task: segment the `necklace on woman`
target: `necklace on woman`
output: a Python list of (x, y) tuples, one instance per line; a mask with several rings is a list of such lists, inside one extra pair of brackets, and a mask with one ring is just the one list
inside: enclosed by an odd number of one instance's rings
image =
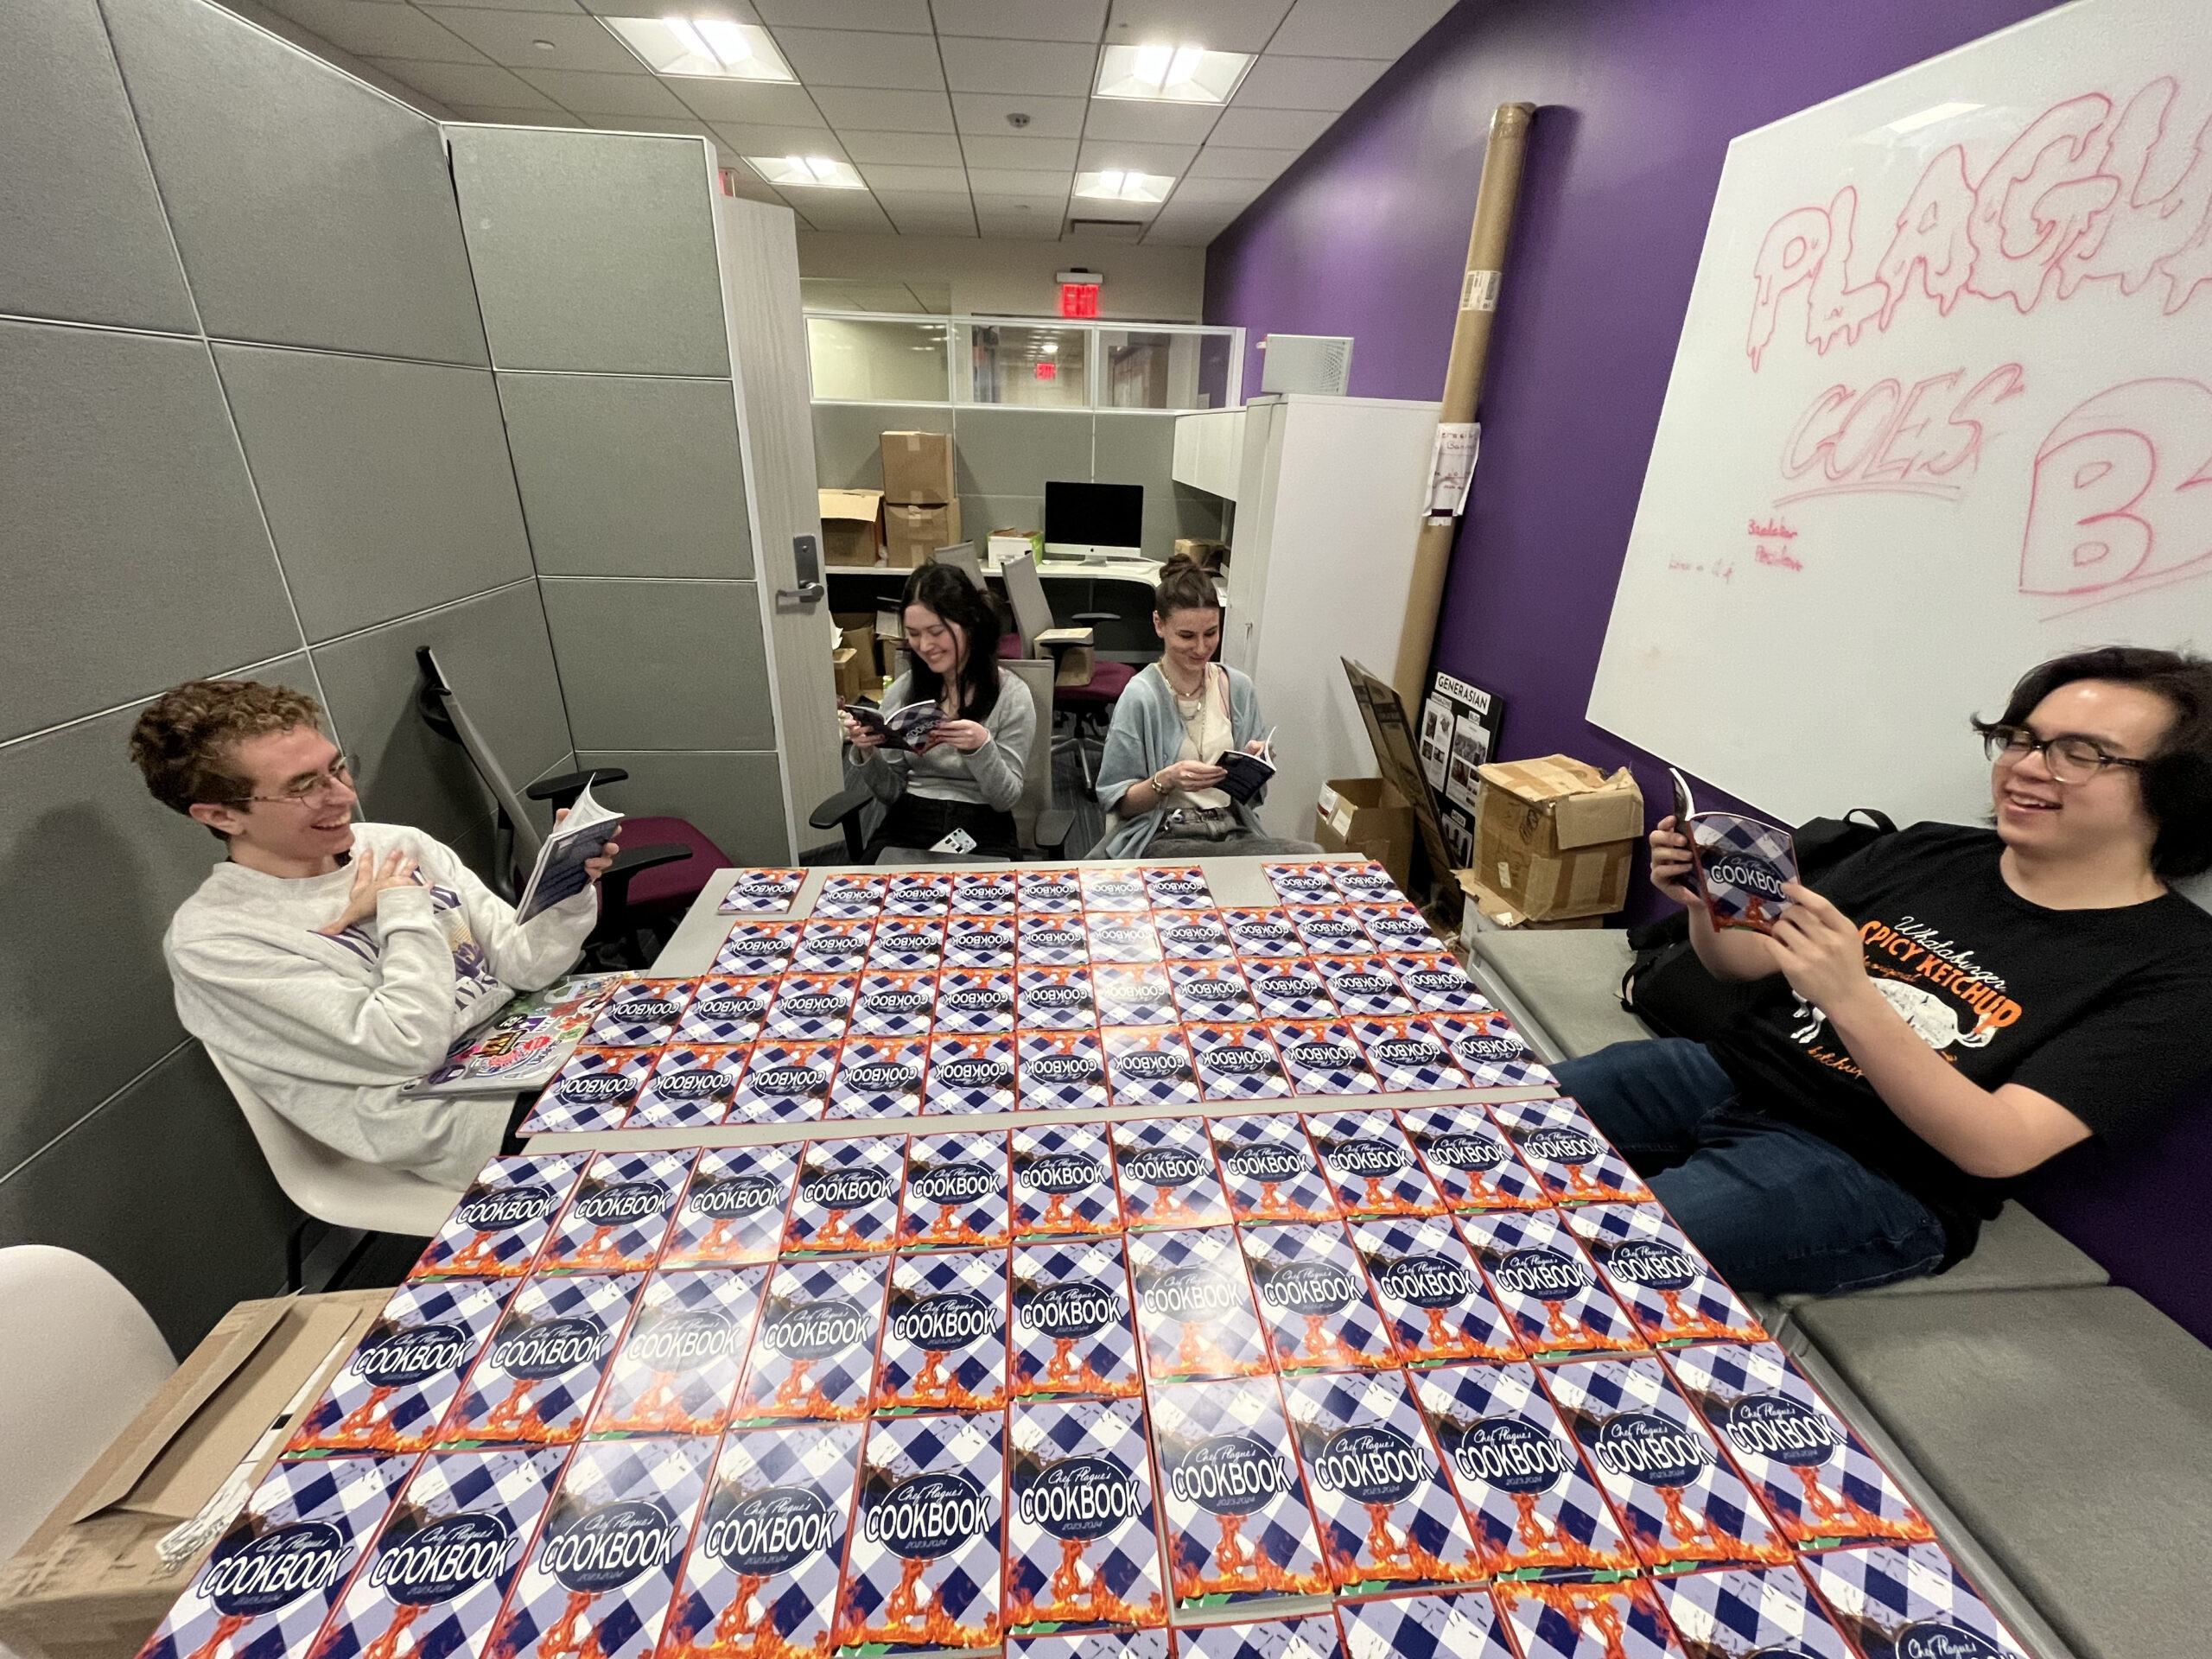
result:
[(1179, 683), (1175, 674), (1168, 670), (1166, 661), (1164, 658), (1161, 662), (1161, 671), (1175, 696), (1185, 702), (1202, 697), (1205, 688), (1206, 671), (1202, 666), (1196, 678), (1196, 683), (1187, 690)]

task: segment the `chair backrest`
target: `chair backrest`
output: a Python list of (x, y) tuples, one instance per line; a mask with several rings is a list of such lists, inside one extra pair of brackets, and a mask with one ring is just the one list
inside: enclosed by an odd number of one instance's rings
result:
[(1025, 658), (1001, 659), (999, 667), (1020, 679), (1030, 694), (1036, 718), (1030, 752), (1027, 759), (1022, 792), (1014, 809), (1019, 842), (1024, 849), (1035, 849), (1035, 829), (1039, 817), (1052, 806), (1052, 753), (1055, 664), (1051, 660)]
[[(484, 784), (499, 806), (513, 837), (513, 864), (525, 872), (534, 866), (543, 842), (522, 798), (501, 766), (493, 751), (474, 723), (445, 676), (430, 646), (417, 646), (416, 659), (425, 682), (421, 694), (427, 719), (433, 712), (442, 715)], [(503, 870), (495, 874), (504, 879), (509, 873)]]
[(961, 569), (978, 593), (988, 593), (988, 583), (972, 545), (965, 543), (933, 550), (931, 561)]
[(1025, 554), (1006, 560), (1000, 569), (1027, 655), (1037, 655), (1036, 639), (1055, 625), (1032, 556)]
[(342, 1228), (424, 1236), (435, 1235), (462, 1195), (405, 1172), (355, 1160), (313, 1138), (277, 1112), (238, 1071), (211, 1049), (209, 1055), (238, 1105), (278, 1185), (296, 1206), (315, 1218)]
[(6, 1336), (0, 1339), (0, 1561), (8, 1559), (83, 1476), (175, 1369), (175, 1360), (154, 1322), (131, 1293), (94, 1262), (66, 1249), (36, 1244), (0, 1249), (0, 1310), (4, 1310)]

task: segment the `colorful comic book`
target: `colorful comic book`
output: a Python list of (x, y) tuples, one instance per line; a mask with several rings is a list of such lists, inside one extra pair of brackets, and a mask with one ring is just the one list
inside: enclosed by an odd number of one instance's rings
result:
[(1218, 915), (1206, 910), (1155, 913), (1154, 924), (1164, 957), (1170, 961), (1202, 962), (1228, 962), (1235, 957), (1235, 945)]
[(658, 1058), (658, 1049), (578, 1047), (548, 1083), (521, 1127), (523, 1134), (588, 1132), (620, 1127), (635, 1103), (636, 1096)]
[(1152, 1492), (1144, 1412), (1141, 1402), (1128, 1399), (1048, 1401), (1016, 1404), (1007, 1412), (1007, 1627), (1015, 1632), (1060, 1632), (1101, 1627), (1124, 1630), (1165, 1627), (1167, 1617)]
[(1018, 909), (1026, 913), (1077, 914), (1083, 910), (1083, 895), (1077, 871), (1024, 868), (1016, 872)]
[(893, 1039), (852, 1036), (844, 1040), (823, 1114), (824, 1120), (895, 1117), (910, 1118), (920, 1114), (930, 1046), (925, 1038)]
[(1214, 901), (1201, 868), (1194, 866), (1169, 866), (1148, 864), (1141, 867), (1141, 874), (1153, 911), (1204, 911), (1214, 908)]
[(1233, 1217), (1239, 1221), (1299, 1221), (1334, 1220), (1339, 1212), (1334, 1194), (1322, 1174), (1300, 1120), (1294, 1113), (1217, 1116), (1207, 1122)]
[(1789, 1567), (1760, 1569), (1734, 1569), (1677, 1576), (1659, 1581), (1658, 1595), (1685, 1659), (1852, 1659), (1851, 1651), (1799, 1572)]
[(593, 1159), (538, 1258), (536, 1271), (615, 1273), (645, 1270), (655, 1264), (680, 1205), (695, 1154), (687, 1150), (674, 1152), (602, 1153)]
[(1266, 1376), (1154, 1386), (1149, 1394), (1151, 1427), (1166, 1521), (1163, 1541), (1173, 1597), (1179, 1608), (1195, 1609), (1273, 1599), (1327, 1594), (1332, 1586), (1291, 1446), (1291, 1436), (1274, 1379)]
[(1689, 1342), (1763, 1342), (1768, 1334), (1758, 1321), (1656, 1203), (1643, 1205), (1592, 1205), (1571, 1207), (1560, 1212), (1598, 1267), (1610, 1288), (1653, 1344), (1674, 1345)]
[(1094, 1123), (1027, 1123), (1013, 1131), (1010, 1200), (1015, 1238), (1119, 1235), (1123, 1226), (1119, 1195), (1114, 1180), (1112, 1154), (1104, 1126)]
[(1340, 1596), (1479, 1583), (1489, 1577), (1403, 1375), (1393, 1370), (1379, 1375), (1307, 1376), (1284, 1380), (1283, 1396), (1326, 1564)]
[(1471, 1014), (1488, 1011), (1490, 1004), (1457, 960), (1446, 952), (1387, 957), (1391, 969), (1421, 1012), (1427, 1014)]
[(511, 1281), (406, 1283), (394, 1292), (313, 1408), (302, 1418), (283, 1453), (289, 1458), (422, 1452), (429, 1446), (516, 1287)]
[(1613, 1504), (1648, 1571), (1660, 1575), (1722, 1566), (1782, 1565), (1792, 1560), (1793, 1550), (1719, 1450), (1718, 1445), (1655, 1357), (1580, 1361), (1543, 1369), (1543, 1382)]
[(584, 1046), (600, 1047), (657, 1047), (671, 1039), (677, 1022), (696, 988), (697, 981), (687, 979), (634, 979), (626, 981), (613, 990), (582, 1039)]
[(1460, 1593), (1381, 1598), (1339, 1602), (1337, 1611), (1347, 1659), (1514, 1659), (1505, 1630), (1491, 1597), (1478, 1591)]
[(2026, 1659), (2026, 1653), (1942, 1550), (1932, 1542), (1906, 1546), (1828, 1551), (1805, 1560), (1802, 1568), (1834, 1617), (1836, 1624), (1865, 1659), (1920, 1659), (1920, 1656), (1942, 1656), (1944, 1659)]
[(1929, 1542), (1934, 1530), (1885, 1469), (1777, 1344), (1763, 1342), (1691, 1346), (1668, 1357), (1675, 1383), (1724, 1444), (1786, 1536), (1802, 1552), (1843, 1544)]
[(1011, 969), (1016, 965), (1018, 931), (1010, 905), (1007, 914), (994, 916), (954, 915), (946, 926), (942, 957), (942, 966), (974, 969)]
[(839, 1647), (893, 1656), (976, 1652), (998, 1649), (1001, 1642), (1003, 1412), (983, 1414), (944, 1413), (880, 1421), (872, 1425), (864, 1446), (859, 1501), (840, 1594), (836, 1637)]
[[(935, 971), (946, 964), (945, 924), (942, 918), (913, 918), (887, 915), (878, 920), (871, 939), (866, 964), (870, 971)], [(989, 966), (1001, 964), (987, 962), (965, 962), (959, 965)]]
[(1637, 1559), (1555, 1410), (1528, 1364), (1440, 1366), (1408, 1374), (1417, 1403), (1433, 1435), (1472, 1530), (1479, 1563), (1493, 1580), (1605, 1581), (1637, 1574)]
[(579, 1154), (559, 1155), (530, 1154), (493, 1159), (485, 1165), (409, 1274), (410, 1280), (467, 1277), (518, 1278), (527, 1274), (561, 1210), (579, 1180), (587, 1157)]
[(848, 1036), (877, 1039), (925, 1039), (931, 1031), (939, 979), (934, 973), (871, 970), (861, 976), (850, 1019)]
[(1087, 933), (1081, 915), (1023, 912), (1017, 916), (1017, 962), (1023, 969), (1083, 966), (1089, 962)]
[(1441, 1217), (1405, 1217), (1351, 1223), (1352, 1243), (1365, 1268), (1400, 1361), (1410, 1365), (1471, 1362), (1511, 1363), (1524, 1357), (1511, 1323), (1491, 1300), (1475, 1260), (1448, 1221)]
[(937, 1035), (1011, 1035), (1016, 1028), (1017, 976), (1014, 971), (999, 969), (946, 969), (938, 975), (934, 1028)]
[(842, 1046), (837, 1041), (785, 1039), (765, 1037), (752, 1048), (734, 1090), (726, 1121), (733, 1124), (818, 1122), (826, 1111)]
[(736, 1086), (750, 1053), (749, 1045), (715, 1047), (674, 1044), (660, 1052), (649, 1077), (641, 1089), (625, 1126), (640, 1128), (692, 1128), (720, 1125), (734, 1101)]
[(1216, 1168), (1203, 1119), (1138, 1119), (1113, 1123), (1109, 1131), (1126, 1224), (1132, 1229), (1215, 1225), (1230, 1220), (1230, 1211)]
[(1016, 972), (1016, 1025), (1022, 1031), (1065, 1032), (1095, 1030), (1098, 1021), (1090, 969), (1087, 965), (1053, 967), (1026, 964)]
[(1433, 1016), (1353, 1018), (1351, 1028), (1386, 1093), (1427, 1092), (1463, 1088), (1471, 1082), (1440, 1028), (1440, 1020)]
[(1192, 1058), (1179, 1027), (1166, 1025), (1154, 1027), (1115, 1027), (1102, 1030), (1101, 1039), (1105, 1055), (1109, 1096), (1116, 1106), (1127, 1109), (1192, 1108), (1199, 1103), (1199, 1086)]
[(1322, 905), (1333, 903), (1343, 895), (1333, 877), (1334, 865), (1318, 863), (1268, 863), (1262, 865), (1262, 872), (1283, 904)]
[(929, 1068), (925, 1084), (925, 1112), (938, 1116), (1007, 1113), (1015, 1109), (1017, 1042), (1010, 1031), (1006, 1034), (948, 1034), (942, 1020), (929, 1048)]
[(593, 1440), (648, 1434), (716, 1436), (724, 1427), (762, 1300), (768, 1268), (658, 1271), (648, 1284), (613, 1363), (588, 1432)]
[(1270, 907), (1224, 906), (1220, 912), (1223, 925), (1230, 935), (1239, 959), (1294, 957), (1305, 955), (1297, 934), (1284, 910)]
[(1431, 1016), (1428, 1023), (1465, 1074), (1470, 1087), (1554, 1087), (1555, 1077), (1527, 1046), (1510, 1020), (1499, 1013)]
[(779, 1251), (785, 1216), (796, 1184), (799, 1149), (798, 1144), (771, 1144), (702, 1151), (663, 1255), (662, 1268), (741, 1266), (773, 1261)]
[(549, 1080), (568, 1053), (588, 1032), (607, 995), (625, 979), (621, 975), (576, 976), (542, 989), (517, 995), (494, 1018), (457, 1038), (440, 1065), (401, 1089), (402, 1096), (493, 1094), (540, 1085)]
[(1387, 1109), (1362, 1109), (1306, 1114), (1305, 1126), (1344, 1213), (1349, 1216), (1428, 1216), (1443, 1214), (1448, 1206), (1426, 1173), (1402, 1128)]
[(893, 1135), (808, 1142), (802, 1154), (799, 1181), (785, 1227), (784, 1253), (879, 1252), (892, 1249), (897, 1240), (904, 1174), (905, 1137)]
[(1007, 1399), (1008, 1264), (1007, 1252), (1002, 1250), (900, 1254), (893, 1263), (887, 1306), (874, 1388), (873, 1406), (878, 1414), (950, 1410), (979, 1413), (1002, 1408)]
[(1088, 955), (1092, 963), (1145, 964), (1164, 961), (1163, 947), (1157, 931), (1147, 916), (1093, 912), (1084, 918)]
[(1570, 1097), (1495, 1103), (1490, 1111), (1554, 1202), (1649, 1202), (1651, 1192)]
[(803, 925), (797, 922), (756, 923), (741, 921), (734, 925), (718, 950), (711, 971), (717, 976), (744, 978), (772, 977), (785, 971), (791, 965)]
[(849, 973), (794, 972), (785, 976), (779, 982), (762, 1027), (761, 1040), (792, 1043), (841, 1042), (846, 1033), (858, 993), (860, 976)]
[(1313, 959), (1300, 957), (1263, 959), (1245, 963), (1243, 971), (1262, 1018), (1270, 1020), (1325, 1020), (1336, 1017), (1337, 1007), (1325, 981)]
[(1417, 1007), (1390, 970), (1386, 959), (1378, 956), (1341, 955), (1313, 957), (1313, 967), (1323, 981), (1335, 1013), (1353, 1019), (1396, 1018), (1413, 1015)]
[(1217, 1227), (1130, 1236), (1126, 1242), (1133, 1299), (1147, 1376), (1153, 1381), (1265, 1376), (1270, 1370), (1268, 1345), (1252, 1302), (1236, 1236), (1231, 1228)]
[(1299, 1096), (1357, 1096), (1379, 1092), (1382, 1084), (1357, 1042), (1350, 1022), (1335, 1020), (1274, 1023), (1268, 1029)]
[(1098, 1021), (1102, 1027), (1172, 1027), (1176, 1021), (1173, 981), (1164, 963), (1096, 963), (1090, 972)]
[(1103, 1108), (1108, 1104), (1103, 1046), (1095, 1029), (1072, 1032), (1026, 1031), (1018, 1037), (1019, 1109), (1055, 1111)]
[(1118, 1240), (1073, 1241), (1015, 1247), (1012, 1253), (1010, 1390), (1014, 1397), (1131, 1397), (1141, 1390), (1122, 1243)]
[(1427, 1108), (1400, 1108), (1398, 1116), (1433, 1180), (1452, 1210), (1460, 1212), (1548, 1207), (1548, 1201), (1535, 1176), (1520, 1160), (1491, 1117), (1479, 1105), (1464, 1104)]
[(888, 1263), (880, 1259), (785, 1262), (772, 1273), (746, 1359), (744, 1374), (729, 1413), (733, 1427), (790, 1421), (860, 1421), (868, 1412), (885, 1300)]
[(741, 870), (716, 907), (724, 914), (758, 912), (781, 913), (789, 911), (804, 882), (807, 872), (798, 868), (766, 868)]
[(1001, 1248), (1010, 1242), (1013, 1229), (1009, 1200), (1007, 1140), (1005, 1132), (958, 1132), (912, 1135), (907, 1142), (905, 1205), (899, 1237), (901, 1249)]
[(582, 1437), (612, 1357), (628, 1325), (645, 1275), (634, 1273), (607, 1277), (582, 1275), (528, 1280), (510, 1301), (464, 1387), (438, 1431), (435, 1444), (442, 1450), (493, 1446), (569, 1444)]
[(1234, 962), (1170, 961), (1166, 965), (1177, 1017), (1186, 1023), (1249, 1023), (1259, 1018), (1257, 1006), (1242, 970)]
[(1618, 1583), (1516, 1583), (1498, 1586), (1497, 1596), (1503, 1617), (1511, 1627), (1524, 1659), (1680, 1659), (1659, 1605), (1656, 1588), (1649, 1581), (1633, 1580)]
[(723, 1046), (750, 1044), (759, 1037), (774, 993), (775, 981), (764, 976), (740, 977), (716, 976), (701, 981), (696, 992), (679, 1019), (672, 1040), (680, 1043)]
[(1648, 1340), (1604, 1286), (1588, 1256), (1554, 1211), (1471, 1214), (1459, 1218), (1461, 1233), (1483, 1268), (1494, 1300), (1513, 1324), (1517, 1340), (1532, 1359), (1637, 1351), (1649, 1346)]
[(1265, 1026), (1255, 1023), (1202, 1023), (1186, 1024), (1182, 1030), (1190, 1045), (1202, 1095), (1207, 1101), (1262, 1101), (1289, 1098), (1294, 1094), (1292, 1083)]
[(1316, 1370), (1379, 1370), (1396, 1363), (1385, 1323), (1373, 1305), (1365, 1274), (1339, 1223), (1319, 1224), (1293, 1224), (1243, 1226), (1237, 1230), (1255, 1295), (1277, 1370), (1285, 1375)]

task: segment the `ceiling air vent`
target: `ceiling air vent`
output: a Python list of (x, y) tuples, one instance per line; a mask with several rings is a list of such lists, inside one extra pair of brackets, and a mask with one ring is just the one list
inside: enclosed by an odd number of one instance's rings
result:
[(1073, 217), (1068, 222), (1069, 232), (1072, 237), (1128, 242), (1139, 241), (1146, 228), (1146, 221), (1139, 219)]

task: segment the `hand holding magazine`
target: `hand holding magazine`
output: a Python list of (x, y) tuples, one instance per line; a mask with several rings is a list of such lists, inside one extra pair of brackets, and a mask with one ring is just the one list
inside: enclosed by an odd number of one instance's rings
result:
[(1248, 803), (1265, 788), (1278, 769), (1272, 760), (1272, 728), (1256, 753), (1242, 751), (1226, 751), (1216, 758), (1214, 762), (1226, 775), (1217, 786), (1240, 805)]
[(1675, 829), (1690, 838), (1697, 884), (1710, 919), (1716, 928), (1742, 927), (1769, 934), (1789, 903), (1782, 887), (1800, 879), (1793, 838), (1789, 830), (1749, 816), (1696, 810), (1689, 786), (1680, 772), (1669, 768), (1674, 781)]
[(590, 880), (586, 861), (599, 855), (604, 844), (614, 837), (624, 817), (594, 801), (588, 783), (566, 816), (547, 837), (516, 907), (518, 923), (528, 923), (534, 916), (582, 891)]
[(920, 753), (934, 745), (936, 728), (948, 718), (938, 702), (918, 702), (887, 712), (862, 704), (841, 704), (844, 713), (857, 725), (878, 735), (884, 748)]

